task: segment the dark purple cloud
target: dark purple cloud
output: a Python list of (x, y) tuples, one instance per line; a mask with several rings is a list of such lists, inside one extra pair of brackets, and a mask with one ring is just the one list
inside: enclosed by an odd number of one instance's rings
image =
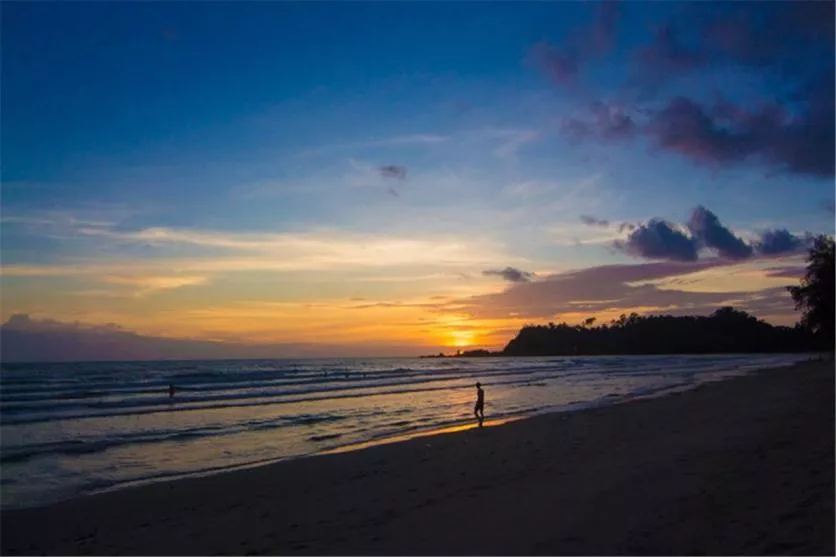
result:
[(753, 112), (721, 100), (711, 109), (684, 97), (674, 98), (662, 109), (653, 115), (644, 130), (646, 134), (658, 148), (674, 152), (697, 161), (719, 164), (736, 163), (755, 157), (777, 170), (817, 177), (832, 177), (834, 173), (834, 113), (832, 101), (824, 103), (824, 95), (832, 95), (832, 85), (817, 83), (808, 85), (807, 98), (796, 107), (796, 116), (779, 104), (770, 103)]
[(836, 214), (836, 201), (833, 199), (830, 199), (822, 201), (821, 206), (825, 211), (831, 214)]
[[(703, 105), (685, 97), (675, 97), (659, 110), (636, 109), (629, 114), (627, 109), (600, 101), (589, 103), (589, 118), (563, 118), (560, 130), (575, 140), (588, 139), (606, 141), (629, 139), (639, 135), (646, 137), (655, 148), (675, 153), (697, 162), (715, 165), (728, 165), (756, 159), (774, 170), (818, 177), (834, 176), (836, 140), (832, 84), (816, 79), (797, 91), (797, 98), (790, 107), (776, 102), (767, 103), (754, 110), (736, 105), (721, 97), (712, 105)], [(644, 116), (642, 123), (636, 121), (635, 116)]]
[(763, 232), (758, 240), (754, 242), (755, 248), (761, 255), (781, 255), (801, 252), (808, 246), (810, 242), (809, 238), (802, 238), (794, 235), (785, 229), (774, 229)]
[(604, 219), (598, 219), (592, 216), (588, 215), (581, 215), (580, 220), (585, 224), (589, 226), (594, 226), (605, 227), (609, 226), (609, 221)]
[(744, 259), (750, 257), (753, 252), (752, 247), (735, 235), (727, 228), (722, 225), (716, 215), (704, 207), (699, 206), (693, 210), (688, 226), (695, 240), (705, 246), (716, 249), (721, 256), (733, 259)]
[(575, 29), (561, 45), (557, 46), (541, 41), (534, 45), (529, 53), (528, 58), (534, 65), (555, 83), (562, 86), (573, 85), (586, 64), (593, 59), (607, 54), (616, 42), (618, 24), (621, 13), (621, 2), (606, 0), (596, 4), (592, 22)]
[(834, 34), (834, 5), (832, 1), (788, 1), (784, 2), (755, 2), (715, 3), (711, 5), (695, 6), (693, 21), (706, 50), (713, 58), (715, 63), (734, 63), (751, 69), (796, 70), (787, 66), (794, 63), (803, 65), (818, 54), (823, 54), (822, 50), (828, 42), (832, 43)]
[(697, 247), (693, 239), (676, 229), (666, 221), (659, 219), (652, 219), (645, 224), (638, 225), (628, 236), (626, 240), (618, 240), (613, 244), (617, 249), (633, 256), (654, 259), (681, 261), (697, 261)]
[[(760, 316), (778, 316), (788, 323), (794, 318), (793, 304), (783, 286), (754, 292), (692, 292), (676, 289), (675, 277), (711, 268), (737, 265), (726, 260), (715, 259), (702, 261), (670, 261), (624, 265), (609, 265), (584, 269), (545, 277), (535, 282), (513, 284), (501, 292), (475, 296), (450, 301), (450, 307), (477, 319), (513, 318), (555, 320), (565, 313), (583, 313), (592, 316), (600, 312), (624, 312), (686, 314), (707, 314), (724, 305), (732, 305)], [(669, 278), (664, 289), (651, 284), (635, 283)], [(796, 278), (788, 278), (787, 284), (793, 284)]]
[(406, 176), (407, 171), (406, 167), (397, 165), (386, 165), (384, 166), (380, 166), (378, 169), (381, 175), (386, 178), (391, 178), (403, 180)]
[[(631, 56), (639, 72), (628, 79), (629, 88), (661, 93), (666, 82), (699, 70), (710, 78), (712, 72), (736, 69), (756, 74), (761, 84), (758, 96), (730, 101), (721, 96), (716, 102), (683, 96), (646, 104), (647, 96), (632, 106), (615, 108), (599, 100), (588, 106), (589, 118), (564, 118), (561, 129), (572, 138), (605, 141), (643, 136), (655, 147), (718, 168), (744, 163), (760, 164), (772, 171), (829, 179), (836, 175), (836, 112), (834, 108), (834, 52), (836, 48), (834, 28), (834, 1), (788, 1), (784, 2), (699, 2), (683, 4), (668, 21), (659, 21), (648, 44), (636, 47)], [(592, 60), (590, 44), (575, 40), (560, 49), (545, 50), (544, 65), (560, 82), (576, 82), (585, 63)]]
[(503, 269), (499, 270), (494, 269), (481, 271), (484, 276), (498, 276), (507, 281), (518, 283), (531, 281), (535, 274), (531, 272), (523, 271), (509, 266)]
[(722, 259), (741, 260), (756, 257), (766, 258), (803, 252), (811, 245), (813, 236), (808, 232), (798, 237), (782, 227), (764, 231), (752, 243), (747, 243), (722, 224), (716, 214), (701, 205), (694, 209), (686, 225), (690, 235), (681, 231), (665, 220), (654, 218), (643, 224), (622, 223), (617, 227), (620, 233), (629, 232), (626, 239), (614, 241), (614, 247), (620, 251), (639, 258), (675, 261), (696, 261), (699, 248), (704, 247), (715, 249)]
[(657, 146), (698, 160), (724, 162), (741, 160), (752, 154), (754, 145), (746, 137), (719, 126), (702, 106), (684, 97), (678, 97), (671, 100), (665, 108), (655, 114), (646, 128), (646, 132), (655, 142)]

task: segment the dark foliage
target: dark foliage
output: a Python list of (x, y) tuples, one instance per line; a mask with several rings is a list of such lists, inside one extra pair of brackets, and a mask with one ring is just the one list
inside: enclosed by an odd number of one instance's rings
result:
[(793, 352), (822, 349), (820, 341), (808, 328), (800, 326), (793, 327), (773, 326), (745, 312), (726, 306), (708, 316), (683, 316), (657, 315), (643, 316), (633, 313), (597, 327), (590, 327), (592, 320), (587, 320), (584, 325), (573, 326), (566, 324), (531, 325), (523, 327), (504, 349), (502, 355), (523, 356), (625, 354), (667, 354)]
[(821, 235), (815, 238), (813, 245), (809, 250), (807, 270), (799, 286), (788, 287), (797, 308), (803, 311), (801, 326), (815, 334), (822, 344), (832, 351), (834, 347), (834, 314), (836, 282), (834, 278), (834, 238), (825, 235)]

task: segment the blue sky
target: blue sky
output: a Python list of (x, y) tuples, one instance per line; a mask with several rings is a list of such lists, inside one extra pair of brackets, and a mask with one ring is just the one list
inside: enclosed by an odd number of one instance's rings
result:
[[(804, 233), (833, 233), (832, 16), (829, 3), (730, 4), (553, 2), (523, 3), (315, 2), (231, 3), (157, 2), (153, 3), (8, 3), (3, 5), (2, 188), (3, 321), (23, 313), (34, 323), (116, 324), (137, 334), (237, 342), (316, 342), (331, 327), (350, 329), (340, 343), (415, 347), (502, 345), (525, 312), (468, 313), (473, 301), (513, 295), (537, 282), (559, 283), (560, 273), (609, 265), (634, 266), (683, 258), (663, 240), (651, 219), (664, 219), (716, 269), (745, 269), (749, 287), (705, 282), (705, 288), (756, 296), (778, 295), (772, 270), (802, 264)], [(701, 206), (720, 219), (714, 224), (749, 246), (763, 245), (766, 230), (785, 229), (792, 240), (733, 261), (694, 230), (694, 209)], [(722, 299), (700, 305), (646, 304), (639, 311), (711, 311)], [(511, 267), (536, 274), (528, 284), (483, 271)], [(759, 316), (781, 323), (795, 320), (790, 307), (774, 307)], [(329, 304), (332, 321), (304, 317), (314, 303)], [(370, 312), (350, 307), (359, 298), (379, 304)], [(552, 320), (581, 318), (557, 305)], [(601, 309), (616, 314), (629, 307), (609, 304)]]

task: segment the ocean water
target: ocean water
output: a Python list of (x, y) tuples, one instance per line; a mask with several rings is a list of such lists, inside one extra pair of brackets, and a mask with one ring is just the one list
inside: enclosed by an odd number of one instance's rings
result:
[[(546, 411), (568, 411), (667, 393), (722, 379), (762, 367), (793, 364), (808, 355), (774, 355), (553, 357), (545, 358), (341, 359), (35, 364), (2, 364), (0, 371), (0, 502), (4, 508), (33, 506), (110, 489), (190, 475), (208, 473), (376, 443), (447, 427), (473, 423), (474, 383), (480, 380), (486, 392), (486, 424)], [(179, 389), (172, 399), (168, 393), (169, 382)]]

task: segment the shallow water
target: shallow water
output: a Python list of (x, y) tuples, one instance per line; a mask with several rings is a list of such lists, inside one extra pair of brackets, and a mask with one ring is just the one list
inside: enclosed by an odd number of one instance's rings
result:
[[(342, 359), (43, 364), (3, 364), (0, 379), (0, 496), (4, 508), (37, 505), (103, 490), (186, 475), (211, 472), (394, 439), (428, 430), (471, 423), (476, 381), (481, 381), (486, 392), (486, 418), (496, 420), (546, 411), (566, 411), (679, 390), (767, 366), (783, 365), (806, 359), (808, 355), (769, 355), (580, 357), (441, 359)], [(169, 382), (178, 387), (174, 398), (168, 396)]]

